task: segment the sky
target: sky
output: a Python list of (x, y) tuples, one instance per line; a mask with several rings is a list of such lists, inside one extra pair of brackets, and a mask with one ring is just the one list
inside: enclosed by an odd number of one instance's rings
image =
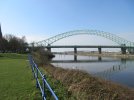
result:
[[(134, 0), (0, 0), (0, 21), (3, 34), (3, 35), (8, 34), (12, 34), (20, 37), (25, 36), (28, 42), (39, 41), (44, 40), (48, 38), (56, 35), (62, 33), (73, 30), (84, 29), (92, 29), (99, 30), (112, 33), (131, 41), (134, 41), (133, 39), (134, 35)], [(76, 44), (88, 45), (93, 44), (117, 44), (113, 42), (104, 38), (95, 36), (90, 36), (84, 35), (86, 36), (73, 36), (59, 41), (54, 44), (62, 44), (60, 45), (69, 44), (67, 45)]]

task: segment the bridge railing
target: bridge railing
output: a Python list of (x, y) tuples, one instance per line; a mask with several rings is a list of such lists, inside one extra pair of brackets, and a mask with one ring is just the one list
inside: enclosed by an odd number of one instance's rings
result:
[[(39, 69), (37, 65), (34, 61), (31, 55), (28, 55), (29, 60), (33, 74), (33, 75), (36, 80), (36, 87), (39, 88), (42, 95), (42, 100), (46, 100), (47, 94), (46, 95), (46, 90), (47, 88), (55, 100), (58, 100), (58, 98), (50, 86), (46, 79), (44, 74), (42, 74), (42, 73)], [(42, 80), (39, 79), (40, 77), (41, 79)]]

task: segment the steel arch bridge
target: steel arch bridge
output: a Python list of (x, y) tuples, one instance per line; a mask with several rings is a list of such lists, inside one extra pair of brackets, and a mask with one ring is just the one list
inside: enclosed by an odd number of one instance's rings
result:
[(116, 35), (111, 33), (98, 30), (73, 30), (75, 31), (70, 31), (62, 33), (57, 35), (41, 41), (35, 43), (35, 45), (40, 46), (47, 46), (52, 44), (57, 41), (62, 39), (65, 38), (76, 35), (94, 35), (98, 36), (103, 37), (117, 43), (117, 44), (122, 45), (129, 46), (130, 47), (134, 47), (134, 42), (129, 41), (122, 38)]

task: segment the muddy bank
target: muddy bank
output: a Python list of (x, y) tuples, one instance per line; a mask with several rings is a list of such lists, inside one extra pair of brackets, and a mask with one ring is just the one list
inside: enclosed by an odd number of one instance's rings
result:
[(129, 89), (120, 85), (98, 78), (92, 76), (87, 73), (77, 70), (66, 69), (55, 67), (51, 65), (49, 66), (44, 68), (48, 75), (51, 75), (51, 77), (61, 82), (67, 89), (70, 94), (70, 96), (72, 96), (76, 98), (76, 100), (134, 100), (134, 91), (133, 89)]
[[(97, 56), (102, 57), (106, 57), (119, 58), (130, 59), (134, 59), (134, 54), (127, 54), (129, 53), (125, 54), (117, 53), (113, 52), (111, 53), (109, 52), (105, 53), (107, 52), (103, 52), (100, 54), (96, 52), (76, 52), (78, 53), (74, 55), (82, 56), (95, 56), (99, 57)], [(62, 54), (69, 55), (73, 55), (75, 54), (72, 52), (69, 52), (65, 53), (55, 53), (58, 54)]]

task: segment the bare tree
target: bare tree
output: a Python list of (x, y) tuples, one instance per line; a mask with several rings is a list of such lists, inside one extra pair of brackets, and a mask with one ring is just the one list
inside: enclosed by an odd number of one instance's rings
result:
[(8, 52), (12, 52), (17, 53), (15, 52), (19, 53), (23, 53), (26, 52), (26, 48), (28, 47), (28, 43), (26, 41), (26, 37), (24, 36), (21, 38), (15, 36), (10, 34), (7, 35), (6, 35), (1, 39), (0, 40), (0, 51), (2, 52), (6, 52), (4, 51)]

